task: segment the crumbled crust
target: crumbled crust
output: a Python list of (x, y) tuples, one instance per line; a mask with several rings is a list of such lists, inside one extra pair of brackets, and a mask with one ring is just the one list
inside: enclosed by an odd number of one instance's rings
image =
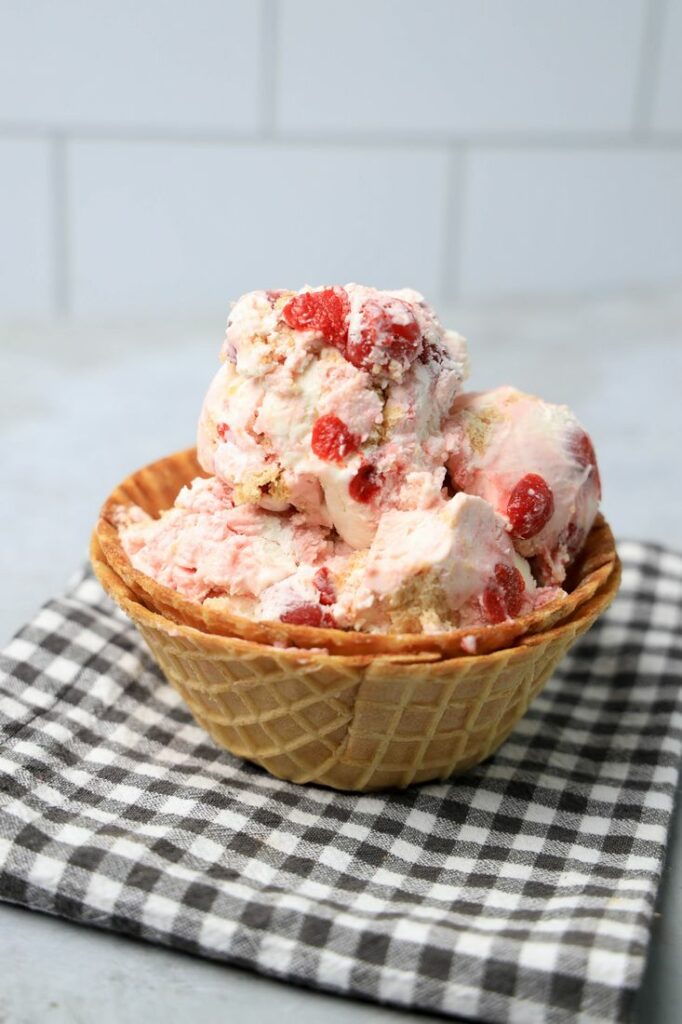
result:
[(388, 600), (387, 609), (392, 626), (397, 632), (421, 632), (426, 628), (437, 629), (450, 628), (443, 625), (452, 623), (453, 615), (444, 590), (434, 570), (426, 570), (416, 575), (404, 583), (398, 589)]
[(355, 572), (363, 568), (367, 558), (367, 550), (356, 550), (349, 558), (342, 572), (338, 573), (335, 580), (338, 590), (342, 589)]
[(270, 480), (264, 488), (267, 495), (275, 500), (288, 503), (290, 499), (290, 489), (286, 484), (282, 473), (278, 471), (277, 476)]
[(262, 497), (263, 489), (268, 487), (268, 493), (275, 495), (270, 488), (277, 485), (280, 474), (280, 468), (275, 463), (253, 474), (235, 486), (233, 496), (236, 505), (251, 504), (257, 504)]
[[(384, 405), (382, 422), (378, 427), (378, 437), (377, 444), (381, 444), (388, 440), (391, 432), (395, 425), (401, 421), (404, 417), (405, 411), (403, 407), (398, 403), (389, 399)], [(382, 392), (378, 392), (383, 402), (384, 397)]]
[(479, 455), (485, 451), (494, 424), (503, 420), (501, 413), (493, 407), (489, 406), (476, 412), (464, 411), (463, 416), (466, 434), (472, 451)]

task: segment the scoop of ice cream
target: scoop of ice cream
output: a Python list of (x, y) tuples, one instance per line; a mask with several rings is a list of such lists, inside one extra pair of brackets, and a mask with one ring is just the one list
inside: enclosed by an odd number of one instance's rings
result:
[(433, 632), (460, 626), (496, 623), (531, 610), (536, 602), (536, 587), (526, 561), (515, 552), (503, 520), (484, 499), (460, 493), (439, 508), (425, 511), (388, 511), (382, 518), (371, 546), (364, 556), (357, 556), (340, 588), (336, 614), (339, 620), (353, 622), (359, 628), (382, 628), (402, 632)]
[(154, 520), (137, 507), (129, 509), (120, 531), (124, 549), (136, 568), (193, 600), (226, 598), (234, 611), (259, 618), (258, 605), (262, 595), (282, 581), (289, 581), (303, 570), (303, 578), (312, 577), (320, 564), (348, 554), (345, 546), (332, 538), (326, 529), (305, 523), (299, 513), (283, 517), (254, 505), (235, 505), (230, 489), (216, 477), (198, 478), (180, 491), (172, 508)]
[(452, 453), (448, 461), (449, 474), (454, 485), (463, 491), (485, 498), (504, 519), (517, 552), (530, 560), (534, 575), (543, 584), (562, 583), (567, 567), (582, 546), (595, 518), (600, 497), (600, 479), (592, 441), (567, 406), (551, 404), (506, 386), (486, 392), (459, 395), (454, 403), (452, 416), (446, 428)]
[(222, 357), (224, 361), (208, 391), (199, 421), (198, 452), (202, 467), (231, 487), (236, 503), (253, 503), (271, 511), (300, 510), (311, 524), (334, 527), (348, 544), (359, 550), (370, 545), (382, 513), (389, 509), (429, 508), (439, 502), (445, 474), (446, 447), (442, 427), (467, 372), (466, 346), (460, 335), (444, 330), (420, 294), (409, 290), (387, 292), (352, 284), (293, 292), (252, 292), (242, 297), (231, 310)]

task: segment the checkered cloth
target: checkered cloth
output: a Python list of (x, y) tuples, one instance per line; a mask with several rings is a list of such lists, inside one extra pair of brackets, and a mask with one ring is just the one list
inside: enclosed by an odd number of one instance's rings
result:
[(621, 547), (625, 570), (622, 592), (611, 610), (577, 646), (493, 759), (458, 780), (362, 797), (281, 782), (215, 748), (159, 673), (133, 627), (117, 612), (89, 574), (82, 574), (64, 596), (48, 603), (7, 647), (0, 679), (0, 899), (335, 992), (487, 1022), (627, 1021), (642, 972), (682, 750), (682, 557), (654, 546), (629, 543)]

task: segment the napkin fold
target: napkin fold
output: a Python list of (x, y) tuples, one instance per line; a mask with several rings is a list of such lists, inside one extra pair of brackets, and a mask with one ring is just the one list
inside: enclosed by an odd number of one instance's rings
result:
[(64, 595), (48, 602), (11, 642), (0, 659), (0, 899), (230, 963), (307, 986), (477, 1021), (570, 1024), (629, 1020), (644, 964), (682, 750), (682, 556), (651, 544), (623, 543), (623, 588), (611, 609), (574, 648), (503, 747), (488, 762), (451, 781), (380, 794), (356, 795), (282, 782), (215, 747), (156, 668), (136, 630), (108, 600), (88, 571), (80, 573)]

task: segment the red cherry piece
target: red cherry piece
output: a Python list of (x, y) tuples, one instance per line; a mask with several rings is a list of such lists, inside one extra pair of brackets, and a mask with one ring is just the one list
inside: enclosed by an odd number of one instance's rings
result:
[(296, 330), (316, 330), (330, 343), (344, 351), (348, 329), (349, 302), (347, 292), (342, 288), (336, 286), (318, 291), (303, 293), (295, 296), (283, 307), (282, 316), (289, 327)]
[(229, 433), (229, 427), (227, 423), (222, 422), (217, 425), (217, 433), (219, 438), (224, 441)]
[(504, 600), (499, 588), (497, 585), (489, 585), (483, 592), (481, 600), (484, 615), (487, 621), (492, 624), (496, 624), (505, 620), (507, 616)]
[(372, 365), (371, 355), (373, 347), (372, 339), (361, 334), (351, 340), (349, 335), (345, 356), (351, 364), (360, 369), (367, 368)]
[(358, 446), (358, 439), (338, 417), (328, 414), (317, 419), (313, 425), (311, 446), (313, 451), (320, 459), (340, 463), (344, 461), (346, 456), (356, 451)]
[(529, 539), (537, 535), (549, 521), (554, 511), (554, 499), (552, 489), (539, 474), (529, 473), (519, 480), (512, 491), (507, 504), (507, 515), (509, 519), (513, 536), (522, 539)]
[(420, 330), (416, 319), (410, 310), (411, 320), (404, 324), (393, 322), (389, 330), (388, 347), (392, 357), (398, 359), (415, 355), (420, 337)]
[(525, 583), (521, 574), (516, 567), (503, 563), (496, 563), (494, 571), (494, 582), (490, 582), (482, 594), (481, 601), (485, 617), (490, 623), (495, 624), (499, 623), (510, 617), (518, 615), (523, 605), (523, 595), (525, 588)]
[(326, 628), (338, 628), (336, 620), (333, 615), (329, 612), (323, 612), (321, 620), (321, 625)]
[(516, 616), (521, 610), (523, 603), (523, 594), (525, 590), (525, 583), (523, 577), (517, 568), (503, 563), (498, 563), (495, 567), (495, 579), (504, 596), (506, 607), (509, 615)]
[(319, 592), (319, 600), (321, 605), (333, 605), (336, 600), (336, 588), (330, 571), (325, 565), (315, 572), (312, 583)]
[(596, 455), (592, 441), (588, 434), (582, 430), (572, 435), (569, 446), (571, 453), (579, 465), (586, 467), (591, 466), (594, 472), (594, 477), (597, 487), (598, 496), (600, 499), (602, 495), (600, 474), (597, 464)]
[(417, 354), (421, 334), (417, 321), (409, 304), (398, 299), (391, 299), (387, 305), (373, 299), (365, 303), (360, 312), (360, 327), (348, 335), (347, 359), (354, 365), (360, 368), (369, 368), (374, 365), (384, 366), (392, 359), (408, 365)]
[(441, 366), (443, 362), (445, 353), (442, 348), (432, 342), (424, 342), (423, 346), (418, 358), (421, 363), (425, 365), (434, 364), (437, 366)]
[(280, 620), (285, 623), (297, 625), (320, 626), (322, 622), (323, 614), (319, 605), (310, 602), (294, 606), (286, 611), (280, 616)]
[(584, 431), (580, 431), (572, 435), (570, 447), (573, 454), (577, 461), (583, 466), (596, 465), (596, 458), (594, 448), (590, 438)]
[(382, 477), (373, 463), (364, 462), (349, 483), (349, 492), (352, 499), (359, 503), (369, 503), (381, 489)]

